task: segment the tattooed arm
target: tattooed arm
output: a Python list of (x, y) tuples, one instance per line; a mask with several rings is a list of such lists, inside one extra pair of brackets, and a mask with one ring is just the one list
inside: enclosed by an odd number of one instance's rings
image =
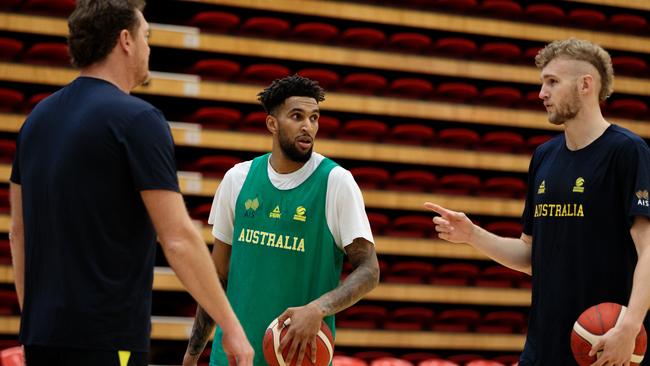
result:
[(377, 286), (379, 279), (379, 269), (374, 244), (363, 238), (358, 238), (345, 248), (348, 258), (353, 266), (353, 271), (339, 286), (323, 295), (305, 306), (287, 309), (278, 319), (281, 325), (286, 319), (291, 318), (291, 325), (280, 345), (281, 349), (291, 344), (287, 358), (287, 363), (290, 364), (293, 357), (297, 354), (297, 364), (301, 364), (304, 356), (306, 347), (310, 345), (312, 349), (312, 363), (315, 363), (316, 347), (315, 338), (320, 328), (320, 323), (325, 316), (332, 315), (349, 307), (358, 301), (367, 293)]
[[(215, 322), (203, 309), (199, 304), (198, 306), (188, 346), (183, 361), (183, 366), (196, 366), (199, 359), (210, 337), (214, 331)], [(231, 246), (215, 239), (215, 241), (212, 253), (212, 258), (216, 267), (218, 276), (224, 291), (227, 289), (227, 281), (229, 268), (229, 264), (231, 252)]]

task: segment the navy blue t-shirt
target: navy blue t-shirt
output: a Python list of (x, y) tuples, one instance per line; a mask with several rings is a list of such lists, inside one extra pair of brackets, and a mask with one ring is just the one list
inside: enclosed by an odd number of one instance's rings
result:
[(524, 233), (532, 236), (532, 300), (526, 349), (522, 358), (522, 365), (577, 365), (570, 350), (570, 336), (574, 322), (583, 311), (597, 303), (612, 302), (627, 305), (631, 292), (637, 255), (630, 229), (636, 215), (650, 217), (648, 194), (650, 187), (650, 149), (642, 139), (624, 128), (612, 124), (600, 137), (583, 149), (571, 151), (567, 148), (564, 133), (536, 149), (530, 165), (528, 191), (523, 219)]
[(140, 195), (140, 191), (154, 189), (179, 191), (175, 163), (173, 142), (169, 127), (161, 112), (146, 102), (123, 92), (111, 83), (96, 78), (80, 77), (41, 102), (28, 117), (17, 138), (17, 150), (10, 181), (21, 185), (25, 236), (25, 296), (19, 341), (27, 345), (82, 348), (86, 349), (148, 351), (149, 345), (151, 302), (156, 235)]

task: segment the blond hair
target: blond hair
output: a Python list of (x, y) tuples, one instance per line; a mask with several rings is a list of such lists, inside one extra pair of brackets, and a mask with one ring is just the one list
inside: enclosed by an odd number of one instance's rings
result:
[(537, 54), (535, 58), (535, 63), (538, 68), (543, 68), (556, 58), (562, 57), (574, 60), (584, 61), (594, 66), (600, 75), (601, 83), (601, 87), (599, 93), (599, 101), (603, 101), (609, 97), (613, 92), (613, 87), (614, 73), (610, 55), (600, 46), (585, 40), (581, 40), (573, 38), (565, 40), (557, 40), (550, 43)]

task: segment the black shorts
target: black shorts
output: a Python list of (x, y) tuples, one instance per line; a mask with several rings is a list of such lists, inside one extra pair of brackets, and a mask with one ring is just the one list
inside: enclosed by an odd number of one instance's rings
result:
[(140, 352), (91, 350), (51, 347), (35, 346), (25, 346), (25, 358), (27, 366), (86, 366), (90, 365), (97, 366), (144, 366), (148, 365), (148, 353)]

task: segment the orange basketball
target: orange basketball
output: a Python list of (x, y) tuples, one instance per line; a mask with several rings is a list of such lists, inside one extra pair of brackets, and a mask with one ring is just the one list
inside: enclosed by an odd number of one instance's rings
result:
[[(600, 355), (600, 351), (594, 356), (589, 357), (589, 352), (594, 344), (610, 329), (614, 327), (619, 320), (622, 319), (627, 309), (626, 307), (615, 303), (602, 303), (591, 307), (583, 312), (574, 324), (573, 330), (571, 336), (571, 348), (575, 359), (580, 366), (588, 366), (595, 362)], [(646, 350), (647, 342), (647, 336), (643, 324), (636, 338), (636, 344), (632, 356), (630, 365), (634, 366), (638, 366), (643, 359)]]
[[(268, 326), (263, 339), (263, 351), (265, 359), (269, 366), (296, 366), (297, 356), (297, 351), (291, 364), (287, 365), (285, 359), (288, 355), (289, 349), (289, 345), (281, 352), (279, 349), (280, 342), (284, 337), (290, 326), (290, 322), (288, 319), (280, 331), (278, 328), (278, 319), (276, 318)], [(301, 366), (328, 366), (333, 359), (334, 343), (331, 331), (325, 322), (321, 322), (321, 327), (316, 338), (317, 344), (316, 361), (315, 365), (311, 363), (311, 347), (307, 347), (305, 353)]]

